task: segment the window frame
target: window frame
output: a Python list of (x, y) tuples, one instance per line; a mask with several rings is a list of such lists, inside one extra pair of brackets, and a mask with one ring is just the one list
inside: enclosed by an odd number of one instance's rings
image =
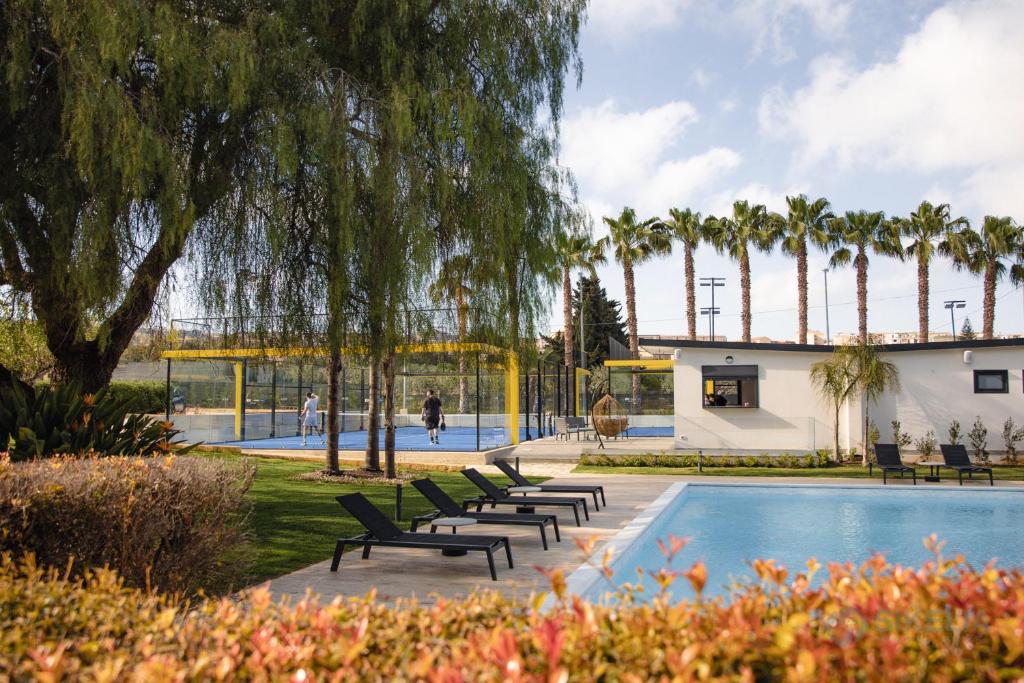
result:
[[(739, 409), (744, 409), (748, 410), (760, 408), (759, 365), (702, 365), (701, 370), (702, 375), (701, 386), (701, 404), (704, 410)], [(753, 400), (747, 402), (751, 405), (707, 405), (705, 402), (707, 381), (735, 381), (738, 385), (738, 389), (745, 382), (753, 382)]]
[[(1008, 370), (988, 369), (975, 369), (973, 372), (973, 388), (975, 394), (1009, 394), (1009, 383)], [(1002, 381), (1002, 388), (998, 389), (989, 389), (979, 387), (979, 377), (999, 377)]]

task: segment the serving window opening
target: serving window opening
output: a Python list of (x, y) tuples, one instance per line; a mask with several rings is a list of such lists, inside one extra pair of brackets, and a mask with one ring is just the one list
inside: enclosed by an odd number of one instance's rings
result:
[(702, 404), (705, 409), (734, 408), (758, 408), (758, 374), (756, 365), (738, 366), (725, 365), (727, 366), (702, 366)]

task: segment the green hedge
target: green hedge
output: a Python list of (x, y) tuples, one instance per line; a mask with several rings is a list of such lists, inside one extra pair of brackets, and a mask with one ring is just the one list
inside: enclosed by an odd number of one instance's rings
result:
[(108, 399), (119, 401), (125, 400), (129, 402), (128, 413), (166, 413), (166, 384), (158, 381), (112, 381), (109, 386), (107, 394)]
[[(836, 465), (830, 459), (827, 451), (822, 450), (812, 454), (751, 455), (719, 456), (704, 455), (702, 464), (704, 468), (725, 467), (821, 468)], [(689, 468), (698, 467), (698, 453), (676, 454), (669, 455), (648, 453), (636, 455), (623, 455), (583, 454), (580, 459), (580, 465), (615, 467), (666, 467)]]

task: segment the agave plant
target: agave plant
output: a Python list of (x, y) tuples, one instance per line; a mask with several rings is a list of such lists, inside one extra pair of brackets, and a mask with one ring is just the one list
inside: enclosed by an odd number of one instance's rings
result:
[(83, 394), (77, 384), (40, 387), (31, 398), (18, 386), (4, 387), (0, 394), (0, 448), (6, 447), (13, 462), (59, 454), (150, 455), (169, 452), (182, 442), (173, 439), (182, 432), (174, 429), (172, 424), (145, 415), (129, 414), (129, 401), (106, 398), (106, 388), (94, 394)]

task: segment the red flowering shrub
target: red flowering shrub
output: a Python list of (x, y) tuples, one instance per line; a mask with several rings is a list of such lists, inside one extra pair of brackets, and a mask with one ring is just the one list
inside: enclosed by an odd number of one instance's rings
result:
[[(0, 559), (0, 679), (81, 680), (417, 680), (441, 682), (471, 681), (662, 680), (812, 681), (823, 680), (1011, 680), (1024, 678), (1024, 575), (1016, 570), (972, 569), (959, 560), (930, 562), (918, 569), (891, 566), (879, 556), (858, 567), (833, 565), (818, 587), (809, 583), (816, 566), (794, 576), (771, 561), (755, 564), (761, 582), (724, 599), (672, 604), (662, 598), (607, 608), (566, 597), (550, 610), (541, 612), (539, 599), (530, 605), (510, 603), (494, 592), (481, 592), (457, 602), (381, 604), (371, 595), (322, 605), (310, 598), (292, 606), (273, 603), (266, 589), (254, 590), (240, 598), (177, 604), (170, 598), (123, 587), (113, 573), (101, 570), (74, 581), (30, 563)], [(697, 588), (706, 580), (701, 564), (681, 574)], [(671, 582), (675, 574), (666, 570), (663, 581)], [(552, 585), (564, 585), (556, 574)]]
[(74, 571), (106, 566), (116, 569), (129, 585), (172, 591), (190, 591), (223, 587), (244, 569), (244, 518), (249, 506), (244, 499), (255, 471), (251, 464), (232, 465), (216, 459), (172, 456), (156, 458), (118, 457), (60, 457), (16, 463), (0, 460), (0, 550), (18, 556), (32, 552), (40, 564), (63, 568), (71, 564)]

